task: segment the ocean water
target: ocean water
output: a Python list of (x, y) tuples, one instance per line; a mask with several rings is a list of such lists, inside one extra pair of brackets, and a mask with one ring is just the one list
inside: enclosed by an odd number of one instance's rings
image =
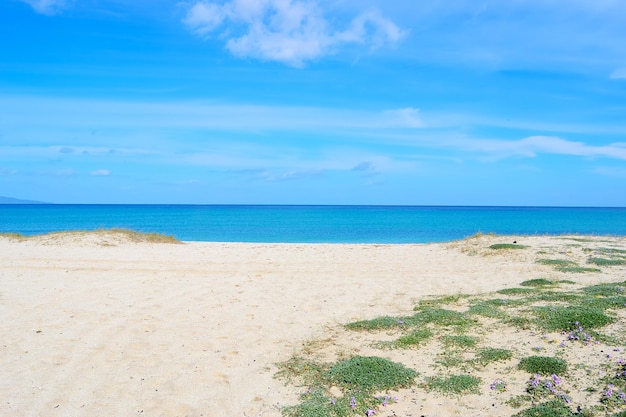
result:
[(626, 208), (492, 207), (408, 206), (278, 206), (226, 205), (0, 205), (0, 233), (12, 232), (30, 235), (69, 230), (91, 230), (113, 228), (126, 228), (144, 232), (156, 232), (173, 236), (184, 241), (311, 243), (420, 243), (450, 241), (464, 238), (479, 233), (514, 234), (585, 234), (626, 236)]

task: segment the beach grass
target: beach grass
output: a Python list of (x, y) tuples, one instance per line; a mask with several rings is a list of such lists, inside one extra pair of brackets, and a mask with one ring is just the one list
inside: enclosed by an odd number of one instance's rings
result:
[(3, 237), (19, 241), (34, 240), (44, 238), (52, 239), (60, 241), (64, 239), (72, 240), (90, 236), (102, 238), (111, 237), (121, 239), (127, 242), (138, 243), (153, 243), (176, 244), (182, 243), (173, 236), (151, 232), (143, 232), (121, 228), (112, 228), (110, 229), (99, 229), (91, 231), (83, 230), (56, 232), (32, 235), (27, 235), (16, 233), (0, 233), (0, 237)]

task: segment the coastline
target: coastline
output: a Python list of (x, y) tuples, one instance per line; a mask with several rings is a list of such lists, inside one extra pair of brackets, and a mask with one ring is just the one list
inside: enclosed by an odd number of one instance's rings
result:
[(615, 235), (626, 235), (626, 208), (572, 207), (490, 207), (440, 206), (270, 206), (102, 205), (26, 205), (22, 206), (0, 205), (0, 216), (3, 220), (0, 232), (12, 232), (33, 235), (70, 230), (85, 230), (123, 228), (145, 232), (156, 232), (174, 236), (184, 241), (250, 242), (269, 243), (326, 243), (401, 244), (446, 242), (466, 238), (478, 233), (496, 233), (500, 235), (582, 234)]
[[(625, 247), (624, 237), (588, 236), (509, 236), (483, 235), (461, 241), (423, 244), (288, 244), (185, 242), (181, 244), (133, 243), (110, 235), (75, 238), (71, 233), (61, 239), (31, 238), (22, 241), (0, 236), (0, 274), (4, 286), (0, 290), (0, 333), (3, 343), (0, 365), (4, 376), (0, 389), (7, 399), (0, 409), (6, 415), (128, 415), (137, 414), (171, 416), (187, 415), (280, 416), (279, 407), (296, 403), (300, 390), (274, 378), (276, 363), (286, 360), (308, 342), (327, 337), (340, 324), (384, 315), (399, 315), (411, 310), (419, 300), (432, 295), (478, 294), (515, 286), (528, 279), (561, 276), (550, 267), (536, 263), (538, 250), (571, 251), (576, 240), (603, 241)], [(576, 284), (587, 285), (623, 278), (623, 267), (598, 273), (576, 275)], [(489, 245), (516, 241), (535, 250), (491, 253)]]

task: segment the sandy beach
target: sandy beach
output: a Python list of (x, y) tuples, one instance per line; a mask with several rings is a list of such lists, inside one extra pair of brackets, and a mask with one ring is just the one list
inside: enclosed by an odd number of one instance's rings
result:
[[(301, 389), (275, 378), (277, 362), (285, 361), (310, 341), (326, 338), (345, 322), (406, 313), (424, 296), (454, 294), (477, 294), (512, 287), (528, 279), (558, 277), (561, 273), (536, 262), (538, 250), (576, 255), (575, 241), (560, 237), (483, 236), (458, 242), (418, 245), (263, 244), (186, 242), (179, 244), (133, 243), (111, 234), (85, 235), (70, 234), (21, 239), (0, 236), (0, 416), (281, 416), (280, 407), (297, 402)], [(578, 285), (624, 280), (623, 266), (596, 273), (575, 275)], [(488, 245), (515, 241), (535, 250), (490, 254)], [(412, 414), (407, 400), (389, 415), (421, 415), (440, 400), (433, 397), (433, 405), (424, 404)], [(624, 247), (624, 239), (592, 237), (602, 243)], [(488, 415), (477, 410), (473, 415)]]

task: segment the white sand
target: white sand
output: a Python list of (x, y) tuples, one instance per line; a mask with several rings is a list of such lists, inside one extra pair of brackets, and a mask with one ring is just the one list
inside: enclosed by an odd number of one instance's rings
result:
[[(409, 245), (329, 245), (213, 243), (159, 244), (118, 242), (112, 237), (68, 237), (52, 239), (43, 238), (20, 241), (0, 237), (0, 416), (280, 416), (277, 406), (295, 403), (299, 391), (274, 378), (277, 362), (288, 359), (304, 342), (321, 337), (335, 324), (387, 314), (404, 314), (422, 296), (437, 294), (476, 293), (510, 287), (528, 279), (550, 275), (551, 268), (535, 264), (530, 255), (480, 256), (487, 243), (532, 240), (534, 246), (564, 244), (557, 238), (487, 237), (449, 244)], [(599, 274), (582, 274), (581, 280), (596, 282)]]

